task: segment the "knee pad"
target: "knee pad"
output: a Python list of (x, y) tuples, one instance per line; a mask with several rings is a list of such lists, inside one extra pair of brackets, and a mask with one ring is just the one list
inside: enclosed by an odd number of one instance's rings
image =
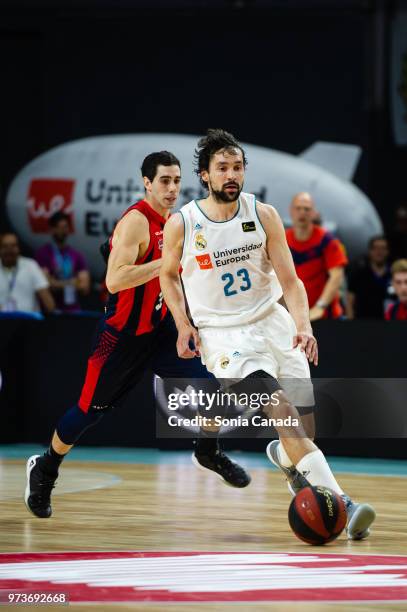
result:
[(73, 445), (87, 429), (99, 422), (108, 408), (96, 409), (91, 407), (88, 412), (85, 412), (80, 409), (78, 405), (74, 405), (62, 416), (57, 425), (56, 430), (58, 436), (63, 443), (69, 445)]
[(302, 416), (314, 413), (315, 407), (315, 405), (311, 405), (313, 406), (296, 406), (298, 412), (300, 416)]
[(230, 392), (235, 393), (238, 395), (244, 395), (249, 398), (249, 402), (247, 405), (249, 410), (256, 410), (261, 415), (267, 416), (268, 410), (264, 403), (268, 401), (264, 396), (268, 396), (271, 402), (271, 396), (282, 388), (279, 382), (272, 376), (263, 370), (258, 370), (253, 372), (241, 380), (230, 387)]
[(240, 393), (251, 393), (249, 392), (266, 393), (271, 394), (278, 390), (282, 390), (280, 383), (272, 376), (263, 370), (258, 370), (253, 372), (243, 379), (231, 387), (233, 392)]
[(275, 380), (274, 377), (269, 374), (263, 370), (256, 370), (247, 376), (246, 378), (269, 378)]

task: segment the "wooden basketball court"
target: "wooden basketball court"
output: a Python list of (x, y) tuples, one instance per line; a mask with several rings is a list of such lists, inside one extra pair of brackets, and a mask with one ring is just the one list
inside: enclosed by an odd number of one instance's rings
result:
[[(281, 475), (270, 464), (250, 468), (250, 454), (239, 454), (239, 461), (249, 466), (252, 477), (252, 485), (242, 490), (227, 487), (216, 477), (196, 470), (185, 453), (155, 452), (154, 462), (131, 462), (113, 460), (101, 461), (102, 450), (98, 449), (98, 461), (92, 461), (92, 450), (87, 460), (66, 460), (53, 496), (53, 515), (51, 519), (38, 519), (29, 514), (22, 499), (25, 485), (25, 460), (4, 456), (0, 463), (0, 552), (5, 553), (27, 553), (81, 551), (174, 551), (284, 553), (358, 555), (405, 555), (407, 551), (406, 479), (399, 461), (392, 475), (376, 474), (367, 462), (366, 474), (336, 472), (342, 487), (356, 500), (366, 501), (374, 505), (378, 515), (370, 538), (361, 542), (348, 542), (343, 534), (335, 542), (323, 547), (312, 547), (298, 540), (291, 531), (287, 519), (287, 509), (291, 498)], [(352, 610), (405, 609), (407, 603), (331, 603), (315, 601), (311, 603), (273, 603), (251, 602), (235, 603), (145, 602), (120, 605), (120, 609), (161, 610), (167, 605), (172, 609), (205, 611), (210, 610), (252, 610), (310, 610), (343, 609)], [(77, 609), (89, 610), (97, 604), (72, 604)], [(120, 604), (103, 603), (103, 610), (113, 609)], [(111, 459), (113, 450), (106, 454)]]

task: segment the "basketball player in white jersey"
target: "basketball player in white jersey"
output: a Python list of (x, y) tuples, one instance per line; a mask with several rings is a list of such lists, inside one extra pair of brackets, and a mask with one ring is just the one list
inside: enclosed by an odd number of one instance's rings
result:
[[(267, 415), (276, 419), (291, 417), (293, 423), (298, 418), (299, 426), (276, 427), (280, 440), (269, 443), (267, 450), (268, 458), (284, 472), (293, 495), (304, 486), (317, 485), (330, 487), (344, 498), (348, 515), (347, 533), (349, 539), (364, 539), (376, 515), (371, 505), (354, 503), (340, 488), (323, 454), (305, 432), (297, 409), (282, 389), (278, 379), (310, 379), (309, 361), (318, 364), (318, 348), (310, 323), (307, 297), (303, 284), (297, 277), (281, 220), (274, 207), (257, 202), (254, 195), (242, 192), (246, 162), (244, 151), (232, 135), (222, 130), (208, 130), (207, 135), (199, 141), (196, 152), (197, 172), (209, 193), (207, 198), (189, 203), (169, 219), (165, 227), (163, 258), (160, 281), (165, 300), (174, 318), (178, 331), (177, 350), (180, 357), (191, 358), (200, 353), (203, 363), (217, 378), (244, 379), (261, 384), (266, 379), (278, 390), (279, 404), (263, 408)], [(196, 330), (187, 317), (179, 271), (181, 265), (185, 294)], [(283, 295), (288, 311), (276, 301)], [(192, 340), (196, 350), (189, 348)]]

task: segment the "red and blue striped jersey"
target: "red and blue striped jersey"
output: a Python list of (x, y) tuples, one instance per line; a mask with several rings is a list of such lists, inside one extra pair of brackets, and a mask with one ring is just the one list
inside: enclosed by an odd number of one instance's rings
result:
[(407, 320), (407, 304), (398, 301), (390, 305), (389, 305), (385, 313), (385, 320)]
[[(348, 262), (344, 249), (340, 241), (324, 228), (314, 225), (311, 235), (306, 241), (297, 240), (293, 228), (286, 229), (287, 242), (291, 252), (298, 277), (303, 281), (307, 294), (310, 309), (314, 306), (319, 298), (329, 277), (328, 271), (332, 268), (340, 266), (345, 267)], [(343, 313), (338, 293), (334, 298), (325, 312), (324, 318), (339, 318)]]
[[(114, 294), (109, 293), (105, 317), (106, 323), (119, 331), (124, 331), (137, 336), (152, 331), (164, 318), (168, 310), (163, 300), (158, 276), (142, 285), (120, 291)], [(166, 219), (154, 210), (144, 199), (126, 209), (122, 217), (132, 210), (137, 210), (147, 218), (149, 224), (150, 238), (147, 250), (143, 257), (134, 262), (134, 265), (141, 265), (161, 258), (163, 243), (163, 231)], [(110, 242), (110, 250), (112, 250), (112, 236)]]

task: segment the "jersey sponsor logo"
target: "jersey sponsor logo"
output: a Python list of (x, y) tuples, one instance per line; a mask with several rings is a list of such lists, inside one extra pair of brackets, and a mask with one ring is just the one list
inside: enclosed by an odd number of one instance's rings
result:
[(214, 267), (213, 266), (210, 255), (208, 254), (205, 254), (201, 255), (196, 255), (195, 257), (198, 263), (200, 269), (211, 269)]
[(195, 237), (195, 247), (199, 250), (203, 250), (206, 248), (207, 244), (207, 242), (203, 234), (202, 233), (198, 233)]
[(161, 231), (155, 231), (154, 234), (156, 236), (158, 249), (161, 250), (163, 249), (163, 230), (159, 230)]
[(240, 355), (242, 354), (238, 351), (235, 351), (232, 356), (235, 358), (242, 356)]
[(262, 242), (259, 243), (247, 244), (237, 248), (226, 249), (221, 251), (217, 251), (213, 252), (216, 267), (219, 267), (230, 264), (248, 260), (250, 259), (250, 252), (259, 249), (263, 246)]
[(158, 602), (163, 608), (163, 602), (173, 602), (180, 609), (180, 602), (209, 602), (219, 610), (221, 602), (239, 602), (244, 610), (244, 602), (311, 602), (320, 606), (321, 602), (399, 602), (405, 604), (407, 600), (407, 555), (400, 555), (337, 553), (316, 553), (315, 548), (305, 547), (300, 553), (274, 552), (127, 552), (0, 553), (0, 602), (5, 602), (6, 591), (36, 590), (41, 583), (41, 590), (67, 592), (71, 603), (92, 603)]
[(230, 264), (234, 263), (238, 263), (242, 261), (245, 261), (250, 259), (250, 254), (240, 255), (242, 256), (232, 257), (224, 260), (220, 260), (220, 259), (215, 262), (216, 266), (219, 267)]
[(164, 300), (162, 291), (161, 291), (158, 296), (156, 302), (154, 306), (154, 310), (157, 311), (161, 310)]
[(68, 216), (70, 225), (71, 232), (74, 233), (73, 202), (72, 204), (75, 181), (71, 179), (32, 179), (29, 185), (27, 197), (27, 209), (30, 226), (33, 233), (49, 233), (49, 218), (54, 214), (58, 212), (63, 212)]
[(242, 226), (243, 232), (249, 232), (254, 231), (256, 230), (256, 226), (254, 221), (248, 221), (246, 222), (242, 222)]
[(198, 223), (197, 222), (194, 228), (196, 230), (201, 230), (202, 228), (202, 226)]
[(258, 243), (248, 244), (235, 248), (227, 249), (220, 251), (215, 251), (213, 254), (215, 259), (222, 257), (234, 255), (239, 254), (258, 249), (262, 247), (262, 242)]

